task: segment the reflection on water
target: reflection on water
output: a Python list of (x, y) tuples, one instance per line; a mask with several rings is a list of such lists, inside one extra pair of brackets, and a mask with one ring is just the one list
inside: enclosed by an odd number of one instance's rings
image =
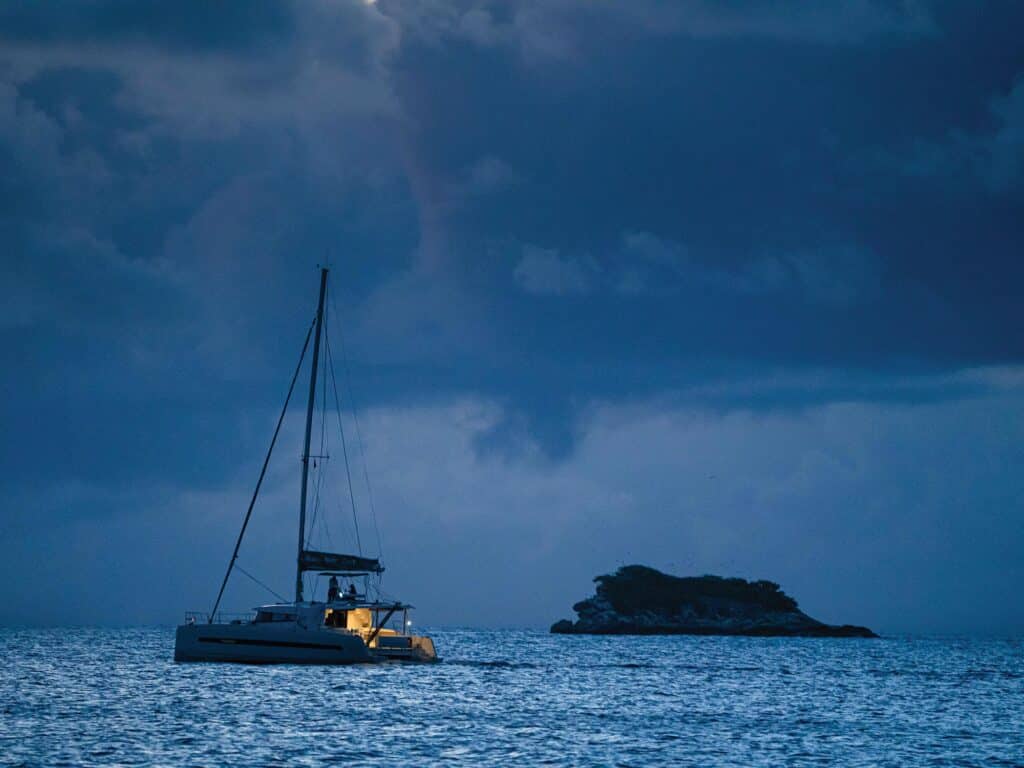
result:
[(1024, 765), (1024, 643), (1018, 640), (887, 638), (880, 641), (669, 637), (605, 638), (554, 636), (539, 632), (432, 631), (444, 662), (438, 665), (330, 667), (258, 667), (172, 663), (173, 629), (0, 630), (0, 765), (336, 764), (352, 760), (364, 766), (443, 763), (453, 765), (562, 764), (591, 765)]

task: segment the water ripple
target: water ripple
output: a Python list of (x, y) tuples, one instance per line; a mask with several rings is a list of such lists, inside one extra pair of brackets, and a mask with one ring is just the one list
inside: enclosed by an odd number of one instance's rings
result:
[(171, 629), (5, 630), (0, 634), (0, 764), (16, 766), (182, 765), (331, 765), (349, 761), (365, 765), (720, 765), (727, 766), (1022, 765), (1024, 760), (1024, 647), (1019, 640), (902, 637), (881, 640), (673, 637), (561, 637), (538, 632), (439, 631), (434, 634), (445, 663), (425, 666), (271, 667), (173, 663)]

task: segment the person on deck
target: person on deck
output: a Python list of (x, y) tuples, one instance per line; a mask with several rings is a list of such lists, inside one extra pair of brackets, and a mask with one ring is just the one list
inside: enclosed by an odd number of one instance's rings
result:
[(346, 599), (351, 600), (356, 600), (356, 588), (354, 584), (350, 584), (347, 591), (346, 595)]
[(337, 577), (332, 575), (329, 582), (327, 597), (328, 602), (332, 602), (338, 599), (340, 590)]

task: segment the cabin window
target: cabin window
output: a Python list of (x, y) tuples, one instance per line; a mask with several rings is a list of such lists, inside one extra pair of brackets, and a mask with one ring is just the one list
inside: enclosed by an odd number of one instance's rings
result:
[(280, 622), (289, 622), (295, 620), (295, 614), (277, 613), (266, 611), (258, 611), (253, 623)]
[(347, 625), (347, 612), (342, 610), (328, 610), (325, 614), (324, 626), (339, 628), (345, 628)]

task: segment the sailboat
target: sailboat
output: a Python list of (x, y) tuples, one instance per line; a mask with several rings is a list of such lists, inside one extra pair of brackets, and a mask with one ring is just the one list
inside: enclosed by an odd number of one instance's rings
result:
[[(371, 579), (379, 578), (384, 569), (379, 560), (358, 554), (333, 553), (310, 548), (306, 522), (311, 460), (324, 457), (311, 456), (310, 449), (327, 286), (328, 268), (321, 268), (317, 313), (310, 327), (291, 384), (230, 561), (212, 610), (208, 613), (189, 612), (176, 631), (174, 659), (179, 662), (202, 662), (346, 664), (386, 661), (436, 662), (438, 658), (431, 637), (409, 634), (411, 605), (371, 593)], [(293, 391), (312, 335), (313, 345), (308, 403), (306, 413), (298, 522), (298, 544), (294, 600), (262, 605), (243, 618), (226, 618), (217, 611), (231, 575)], [(310, 571), (331, 579), (325, 600), (305, 599), (304, 575)], [(340, 587), (339, 578), (349, 583), (348, 589)], [(361, 580), (364, 586), (361, 593), (355, 585)]]

